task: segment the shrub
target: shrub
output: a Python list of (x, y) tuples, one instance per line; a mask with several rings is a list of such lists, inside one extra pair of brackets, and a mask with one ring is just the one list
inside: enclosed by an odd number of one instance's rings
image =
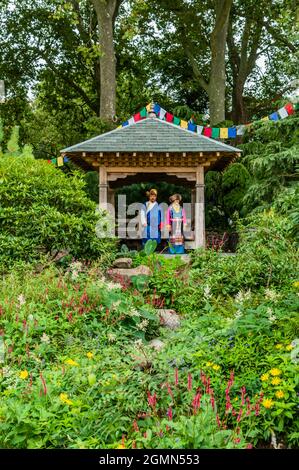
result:
[(78, 258), (96, 258), (108, 251), (113, 252), (115, 243), (110, 240), (97, 238), (95, 230), (96, 224), (105, 217), (96, 213), (96, 205), (86, 195), (84, 191), (84, 181), (79, 172), (74, 172), (73, 176), (68, 176), (44, 160), (36, 160), (29, 156), (25, 157), (2, 156), (0, 160), (0, 173), (1, 177), (0, 194), (1, 207), (0, 212), (1, 227), (0, 244), (0, 263), (6, 266), (18, 260), (32, 261), (40, 258), (42, 254), (48, 254), (65, 250), (71, 255)]

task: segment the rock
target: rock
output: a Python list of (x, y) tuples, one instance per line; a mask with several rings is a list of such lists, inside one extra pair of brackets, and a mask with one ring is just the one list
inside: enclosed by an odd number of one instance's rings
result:
[(131, 268), (133, 262), (131, 258), (127, 258), (123, 257), (124, 258), (119, 258), (114, 261), (112, 266), (114, 267), (112, 268)]
[(160, 318), (160, 323), (167, 328), (172, 329), (177, 329), (180, 325), (180, 319), (178, 314), (172, 309), (158, 309), (157, 312)]
[(150, 347), (153, 349), (154, 349), (159, 352), (160, 351), (164, 348), (165, 344), (164, 342), (157, 338), (151, 340), (148, 345)]
[(116, 281), (121, 279), (126, 281), (130, 281), (133, 276), (137, 276), (142, 275), (151, 276), (152, 272), (148, 266), (141, 265), (136, 268), (127, 269), (125, 268), (111, 268), (111, 269), (107, 271), (107, 273), (112, 279), (116, 280)]

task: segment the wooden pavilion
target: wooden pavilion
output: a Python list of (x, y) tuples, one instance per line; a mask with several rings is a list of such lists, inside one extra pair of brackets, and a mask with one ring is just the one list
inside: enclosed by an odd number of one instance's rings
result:
[(99, 170), (99, 206), (105, 208), (107, 203), (114, 203), (114, 190), (122, 186), (127, 186), (134, 183), (159, 180), (191, 187), (191, 199), (194, 216), (194, 241), (189, 248), (205, 247), (204, 186), (204, 174), (209, 170), (222, 170), (240, 155), (241, 150), (213, 139), (200, 135), (158, 118), (151, 112), (148, 117), (128, 126), (116, 129), (62, 150), (61, 154), (68, 157), (76, 164), (86, 170)]

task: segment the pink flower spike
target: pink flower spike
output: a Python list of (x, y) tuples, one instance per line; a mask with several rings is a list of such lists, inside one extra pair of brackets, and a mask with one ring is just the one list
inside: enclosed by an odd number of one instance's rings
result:
[(190, 391), (192, 388), (192, 377), (191, 373), (188, 373), (188, 390)]
[(178, 368), (176, 368), (175, 371), (175, 386), (178, 386), (179, 381), (178, 374)]
[(167, 412), (167, 415), (170, 421), (171, 420), (173, 419), (173, 414), (172, 409), (170, 406)]
[(246, 447), (246, 449), (252, 449), (253, 447), (254, 446), (250, 443), (248, 443)]

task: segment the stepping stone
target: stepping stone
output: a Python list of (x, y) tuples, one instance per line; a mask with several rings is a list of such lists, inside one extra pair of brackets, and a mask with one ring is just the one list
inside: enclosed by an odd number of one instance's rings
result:
[(122, 279), (126, 281), (131, 281), (132, 276), (152, 276), (152, 272), (150, 268), (149, 267), (144, 265), (141, 265), (136, 268), (112, 268), (107, 271), (107, 274), (113, 279), (117, 281), (117, 280)]
[(153, 349), (154, 349), (159, 352), (160, 351), (164, 348), (165, 344), (165, 343), (158, 338), (154, 338), (156, 339), (151, 340), (148, 345), (150, 347)]
[(131, 258), (126, 258), (122, 257), (124, 258), (119, 258), (114, 261), (112, 266), (114, 267), (112, 268), (125, 268), (127, 269), (132, 267), (132, 264), (133, 262)]
[(176, 311), (172, 309), (157, 309), (157, 313), (158, 313), (160, 319), (160, 323), (167, 328), (172, 329), (172, 330), (177, 329), (180, 325), (180, 318)]

